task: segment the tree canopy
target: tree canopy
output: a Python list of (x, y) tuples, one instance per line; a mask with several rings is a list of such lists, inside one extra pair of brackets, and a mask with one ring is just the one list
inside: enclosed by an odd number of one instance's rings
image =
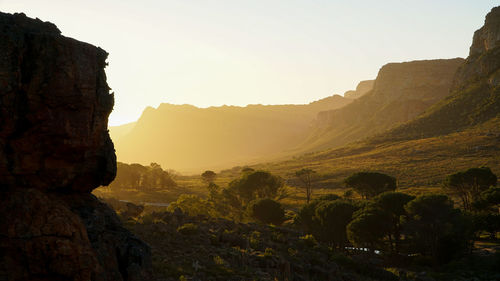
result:
[(249, 203), (247, 210), (248, 215), (253, 218), (263, 223), (267, 224), (271, 224), (280, 225), (284, 220), (284, 210), (280, 203), (268, 198), (262, 199), (257, 199)]
[(255, 199), (260, 198), (279, 198), (283, 194), (284, 184), (283, 180), (279, 177), (272, 174), (266, 171), (254, 171), (252, 172), (244, 173), (240, 179), (236, 179), (229, 183), (229, 190), (238, 196), (243, 203), (247, 203)]
[(473, 168), (450, 175), (445, 179), (444, 186), (454, 194), (461, 198), (463, 209), (469, 211), (473, 209), (472, 203), (477, 200), (481, 192), (486, 190), (492, 186), (496, 186), (497, 182), (497, 176), (487, 167), (483, 167), (479, 168)]
[(371, 198), (383, 192), (388, 191), (394, 191), (397, 186), (395, 178), (388, 175), (376, 172), (358, 172), (348, 177), (344, 182), (346, 186), (352, 188), (365, 199)]

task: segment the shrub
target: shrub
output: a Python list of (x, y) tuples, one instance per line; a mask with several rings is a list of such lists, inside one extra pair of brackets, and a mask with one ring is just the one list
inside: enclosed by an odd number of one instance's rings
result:
[(187, 223), (177, 228), (177, 231), (182, 234), (185, 235), (193, 235), (198, 233), (199, 229), (197, 225), (192, 223)]
[(253, 201), (248, 205), (247, 210), (249, 216), (263, 223), (267, 224), (271, 223), (276, 225), (280, 225), (284, 220), (284, 210), (281, 204), (271, 199), (265, 198), (267, 199), (258, 199)]

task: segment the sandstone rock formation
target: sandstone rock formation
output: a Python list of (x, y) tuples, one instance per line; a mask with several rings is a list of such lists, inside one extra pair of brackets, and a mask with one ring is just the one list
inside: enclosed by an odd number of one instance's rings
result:
[(486, 17), (484, 25), (474, 33), (473, 40), (468, 57), (455, 74), (452, 82), (449, 96), (423, 115), (409, 123), (399, 127), (384, 135), (377, 138), (377, 142), (389, 139), (396, 140), (437, 136), (459, 131), (475, 126), (496, 118), (500, 118), (500, 6), (492, 9)]
[(111, 183), (116, 173), (116, 159), (113, 146), (107, 131), (108, 116), (112, 109), (114, 100), (107, 84), (104, 70), (107, 54), (104, 50), (76, 40), (62, 36), (56, 26), (50, 23), (28, 18), (23, 14), (0, 14), (0, 280), (148, 280), (151, 275), (150, 248), (123, 228), (114, 212), (90, 193), (94, 188)]
[(367, 93), (371, 90), (373, 89), (374, 81), (375, 80), (365, 80), (359, 82), (356, 88), (356, 90), (351, 90), (344, 93), (344, 97), (352, 99), (356, 99), (359, 98)]
[(372, 90), (343, 108), (321, 112), (317, 116), (316, 122), (307, 141), (302, 145), (307, 150), (313, 150), (337, 147), (353, 141), (359, 140), (387, 130), (400, 124), (411, 120), (448, 95), (456, 70), (465, 61), (460, 58), (444, 60), (429, 60), (398, 63), (389, 63), (381, 68), (374, 83)]

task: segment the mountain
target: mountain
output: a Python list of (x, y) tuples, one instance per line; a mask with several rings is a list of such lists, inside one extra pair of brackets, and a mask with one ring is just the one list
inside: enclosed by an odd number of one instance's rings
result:
[(397, 63), (389, 63), (381, 68), (371, 90), (345, 107), (321, 112), (318, 115), (306, 141), (300, 145), (299, 150), (304, 151), (311, 151), (337, 147), (371, 136), (411, 120), (448, 95), (455, 73), (464, 60), (460, 58), (450, 59), (428, 60)]
[(359, 82), (356, 88), (356, 90), (351, 90), (344, 93), (344, 97), (348, 98), (355, 99), (359, 98), (373, 89), (374, 81), (375, 80), (365, 80), (360, 82)]
[[(139, 120), (134, 124), (129, 124), (121, 128), (110, 127), (110, 133), (116, 148), (117, 158), (123, 162), (135, 162), (146, 164), (156, 162), (165, 167), (187, 172), (199, 172), (205, 169), (214, 169), (243, 164), (258, 160), (267, 160), (278, 157), (301, 142), (318, 112), (338, 108), (349, 104), (352, 100), (338, 95), (334, 95), (306, 105), (249, 105), (245, 107), (229, 106), (202, 108), (189, 105), (182, 105), (162, 104), (156, 109), (150, 107), (146, 108)], [(129, 129), (128, 134), (120, 134)]]
[[(398, 187), (416, 195), (440, 190), (445, 176), (472, 167), (489, 166), (496, 175), (500, 174), (500, 7), (495, 7), (486, 17), (484, 26), (475, 32), (469, 56), (458, 68), (451, 82), (443, 80), (441, 92), (449, 85), (451, 91), (443, 100), (430, 107), (418, 117), (392, 129), (371, 137), (336, 148), (307, 154), (285, 161), (255, 165), (254, 169), (266, 169), (286, 177), (291, 172), (304, 168), (310, 168), (316, 170), (320, 176), (317, 186), (328, 188), (329, 192), (336, 188), (343, 192), (343, 180), (352, 173), (360, 171), (379, 171), (397, 177)], [(357, 107), (361, 110), (360, 102), (367, 102), (377, 94), (380, 79), (383, 75), (384, 66), (379, 73), (372, 92), (341, 109), (332, 112), (344, 112), (348, 115), (348, 110)], [(430, 90), (422, 85), (422, 89)], [(407, 92), (413, 92), (410, 87)], [(447, 61), (454, 64), (453, 60)]]
[(137, 122), (132, 122), (130, 123), (129, 123), (117, 126), (111, 126), (107, 129), (109, 129), (109, 133), (112, 137), (115, 142), (119, 139), (125, 136), (129, 133), (130, 133), (133, 128), (135, 127), (136, 123)]
[(386, 134), (380, 135), (375, 141), (415, 139), (448, 134), (466, 129), (488, 121), (500, 115), (500, 6), (492, 9), (486, 17), (484, 26), (474, 33), (473, 40), (468, 57), (455, 74), (450, 93), (448, 97), (430, 109), (424, 114), (415, 120), (397, 128)]

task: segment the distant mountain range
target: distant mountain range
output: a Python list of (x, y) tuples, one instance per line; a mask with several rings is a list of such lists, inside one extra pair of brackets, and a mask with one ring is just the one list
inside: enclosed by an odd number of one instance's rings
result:
[(146, 164), (153, 162), (159, 163), (165, 168), (170, 168), (185, 172), (198, 172), (204, 169), (216, 169), (258, 161), (273, 159), (285, 154), (287, 150), (295, 147), (306, 137), (306, 133), (311, 125), (313, 120), (319, 112), (342, 107), (348, 104), (353, 100), (338, 95), (334, 95), (306, 105), (249, 105), (245, 107), (231, 106), (200, 108), (189, 105), (182, 105), (162, 104), (156, 109), (148, 107), (137, 122), (115, 127), (110, 127), (110, 134), (115, 144), (118, 160), (122, 162), (135, 162)]
[(445, 60), (429, 60), (398, 63), (389, 63), (381, 68), (373, 85), (372, 89), (350, 104), (341, 108), (320, 112), (311, 129), (307, 140), (298, 147), (299, 151), (312, 151), (338, 147), (379, 133), (411, 120), (448, 95), (456, 70), (463, 64), (464, 60), (460, 58)]
[[(353, 154), (353, 149), (331, 150), (353, 143), (364, 152), (374, 145), (430, 138), (477, 128), (494, 128), (500, 112), (500, 8), (494, 8), (486, 17), (485, 25), (475, 33), (469, 56), (466, 60), (460, 58), (416, 61), (399, 63), (389, 63), (381, 68), (375, 80), (361, 81), (355, 91), (345, 92), (344, 97), (336, 95), (305, 105), (250, 105), (246, 107), (229, 106), (202, 108), (186, 105), (161, 104), (157, 109), (147, 108), (137, 122), (116, 127), (110, 127), (110, 132), (115, 144), (119, 161), (144, 163), (158, 162), (165, 168), (171, 168), (186, 172), (198, 172), (204, 169), (215, 169), (280, 159), (323, 150), (320, 154), (312, 154), (311, 162), (318, 155), (325, 160), (330, 155)], [(300, 157), (304, 163), (309, 162)]]

